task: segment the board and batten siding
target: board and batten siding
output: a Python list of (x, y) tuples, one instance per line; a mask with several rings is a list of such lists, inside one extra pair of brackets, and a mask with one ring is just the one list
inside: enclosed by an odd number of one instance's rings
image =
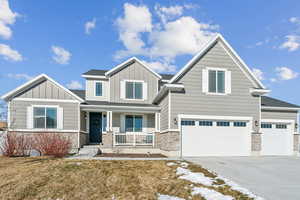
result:
[[(259, 120), (260, 116), (260, 102), (259, 97), (255, 97), (250, 94), (250, 88), (257, 87), (253, 82), (249, 80), (245, 74), (223, 48), (224, 44), (220, 44), (219, 40), (215, 45), (186, 72), (177, 82), (184, 84), (185, 89), (185, 93), (171, 93), (171, 129), (177, 129), (179, 125), (174, 123), (174, 118), (178, 118), (178, 114), (204, 115), (225, 116), (234, 116), (253, 117), (253, 120)], [(224, 68), (231, 72), (231, 93), (226, 95), (211, 95), (203, 93), (202, 88), (202, 70), (208, 67), (217, 68)], [(258, 127), (253, 124), (253, 129), (258, 131)]]
[[(87, 79), (86, 82), (86, 100), (97, 101), (108, 101), (109, 99), (109, 82), (108, 80), (98, 79)], [(102, 96), (95, 96), (95, 83), (97, 82), (101, 82), (102, 84)]]
[(54, 105), (63, 108), (63, 129), (66, 130), (78, 130), (78, 114), (79, 104), (77, 103), (53, 102), (47, 102), (25, 101), (12, 100), (10, 106), (10, 115), (11, 129), (27, 129), (27, 107), (28, 107), (36, 105)]
[(168, 129), (169, 123), (168, 125), (169, 121), (168, 122), (169, 114), (169, 93), (167, 93), (162, 99), (159, 103), (158, 105), (159, 105), (161, 109), (160, 120), (160, 131), (164, 131)]
[[(151, 104), (156, 95), (158, 91), (158, 83), (159, 79), (152, 73), (144, 67), (139, 63), (137, 62), (133, 62), (128, 66), (117, 72), (110, 77), (110, 100), (111, 102), (130, 103), (134, 103)], [(145, 100), (130, 100), (122, 99), (120, 96), (121, 92), (120, 91), (121, 81), (123, 81), (124, 80), (141, 80), (147, 83), (147, 99)]]
[(17, 96), (17, 98), (33, 98), (50, 99), (69, 100), (75, 100), (75, 97), (74, 97), (66, 92), (66, 91), (56, 85), (52, 82), (48, 80), (46, 80), (25, 91)]

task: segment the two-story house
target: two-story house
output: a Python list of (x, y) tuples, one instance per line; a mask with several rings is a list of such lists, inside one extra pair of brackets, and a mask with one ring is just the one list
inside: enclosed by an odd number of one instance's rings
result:
[(121, 151), (134, 153), (147, 152), (162, 153), (171, 156), (239, 156), (262, 155), (291, 155), (299, 151), (298, 118), (299, 106), (284, 102), (270, 97), (264, 96), (269, 92), (221, 35), (218, 34), (176, 74), (161, 74), (157, 73), (136, 58), (132, 58), (109, 70), (90, 70), (82, 75), (86, 80), (86, 90), (68, 90), (48, 76), (43, 74), (1, 97), (8, 102), (8, 123), (9, 131), (31, 134), (49, 132), (61, 133), (72, 138), (73, 148), (77, 150), (86, 144), (97, 144), (103, 152), (109, 152), (117, 148)]

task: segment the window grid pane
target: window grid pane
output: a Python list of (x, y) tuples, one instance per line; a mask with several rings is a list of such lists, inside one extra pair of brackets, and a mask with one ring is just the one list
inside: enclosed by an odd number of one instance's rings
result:
[(230, 126), (230, 122), (226, 121), (218, 121), (217, 124), (217, 126), (224, 126), (229, 127)]
[(57, 128), (57, 109), (55, 108), (46, 108), (46, 128)]
[(216, 93), (216, 71), (212, 70), (209, 70), (209, 92), (214, 93)]
[(182, 122), (181, 120), (181, 125), (184, 126), (195, 126), (195, 121), (189, 120), (183, 120)]
[(134, 116), (134, 132), (141, 132), (142, 130), (143, 119), (142, 116)]
[(102, 96), (102, 83), (98, 82), (96, 82), (96, 88), (95, 86), (96, 92), (95, 91), (96, 95), (97, 96)]
[(132, 82), (126, 82), (126, 98), (129, 99), (134, 99), (134, 83)]
[(223, 71), (218, 71), (217, 74), (217, 90), (218, 88), (217, 92), (220, 93), (225, 93), (225, 72)]
[(272, 124), (266, 123), (262, 123), (261, 126), (261, 128), (272, 128)]
[(134, 94), (135, 98), (136, 99), (142, 99), (143, 95), (143, 86), (142, 88), (143, 84), (141, 83), (135, 83), (134, 88), (135, 86), (134, 92), (135, 90), (135, 96)]
[(35, 107), (34, 110), (34, 128), (45, 128), (45, 108), (41, 107)]
[(211, 121), (199, 121), (199, 126), (212, 126), (213, 124), (213, 122)]
[(276, 124), (276, 129), (287, 129), (287, 125), (285, 124)]
[(246, 127), (247, 123), (245, 122), (234, 122), (234, 127)]

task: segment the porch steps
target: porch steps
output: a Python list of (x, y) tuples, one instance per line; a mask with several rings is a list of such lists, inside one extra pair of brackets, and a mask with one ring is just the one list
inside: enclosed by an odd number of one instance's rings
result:
[(75, 156), (79, 158), (82, 157), (93, 157), (97, 155), (98, 153), (99, 155), (100, 150), (99, 145), (85, 145), (81, 148), (80, 149), (77, 155)]

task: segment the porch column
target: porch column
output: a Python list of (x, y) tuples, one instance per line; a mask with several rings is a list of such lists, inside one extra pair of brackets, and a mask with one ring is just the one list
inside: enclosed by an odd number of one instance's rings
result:
[(155, 132), (159, 132), (160, 130), (160, 114), (161, 113), (157, 112), (155, 114)]
[(107, 131), (113, 131), (112, 128), (112, 111), (107, 111)]

